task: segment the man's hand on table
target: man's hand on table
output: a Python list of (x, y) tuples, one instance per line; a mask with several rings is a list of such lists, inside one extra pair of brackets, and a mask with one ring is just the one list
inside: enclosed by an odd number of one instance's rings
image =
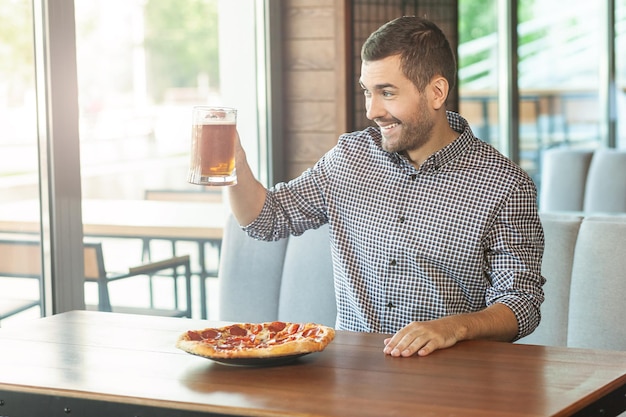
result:
[(463, 340), (482, 339), (511, 342), (517, 336), (518, 326), (516, 317), (512, 310), (504, 304), (496, 303), (480, 311), (472, 313), (453, 315), (430, 321), (413, 322), (404, 327), (391, 337), (384, 340), (384, 353), (396, 357), (408, 357), (417, 353), (420, 356), (425, 356), (439, 349), (448, 348)]
[(409, 357), (416, 353), (420, 356), (425, 356), (438, 349), (450, 347), (457, 343), (459, 339), (456, 334), (456, 327), (448, 320), (440, 319), (423, 322), (413, 322), (401, 329), (392, 337), (384, 340), (385, 346), (384, 353), (396, 357)]

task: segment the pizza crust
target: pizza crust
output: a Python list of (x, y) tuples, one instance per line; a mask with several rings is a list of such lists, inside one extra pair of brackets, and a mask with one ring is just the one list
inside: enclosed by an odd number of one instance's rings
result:
[[(322, 351), (334, 339), (335, 331), (330, 327), (312, 323), (265, 322), (267, 323), (243, 323), (217, 328), (209, 328), (198, 330), (190, 330), (180, 335), (176, 343), (176, 347), (188, 353), (208, 358), (232, 359), (237, 358), (269, 358), (303, 354)], [(233, 327), (238, 327), (236, 334), (231, 336), (230, 332)], [(277, 326), (283, 326), (283, 331), (271, 331)], [(241, 329), (246, 331), (245, 335), (241, 334)]]

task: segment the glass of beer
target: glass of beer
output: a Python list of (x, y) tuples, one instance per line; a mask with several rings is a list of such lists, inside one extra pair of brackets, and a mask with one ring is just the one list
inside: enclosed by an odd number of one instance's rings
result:
[(236, 124), (237, 109), (222, 107), (196, 106), (193, 108), (192, 123), (192, 139), (190, 165), (187, 180), (191, 183), (201, 185), (232, 185), (236, 184), (235, 156)]

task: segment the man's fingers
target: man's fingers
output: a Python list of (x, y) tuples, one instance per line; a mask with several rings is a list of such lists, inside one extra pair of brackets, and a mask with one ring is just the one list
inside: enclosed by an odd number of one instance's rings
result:
[(413, 355), (425, 346), (426, 342), (420, 337), (410, 334), (401, 335), (397, 334), (391, 338), (385, 339), (384, 343), (385, 343), (384, 353), (396, 357), (407, 357)]

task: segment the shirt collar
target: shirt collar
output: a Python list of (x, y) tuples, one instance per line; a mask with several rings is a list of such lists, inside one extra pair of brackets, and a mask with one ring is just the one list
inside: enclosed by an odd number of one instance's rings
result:
[[(471, 146), (476, 139), (467, 121), (457, 113), (448, 111), (447, 116), (450, 127), (460, 134), (458, 138), (443, 148), (430, 155), (424, 162), (418, 171), (435, 173), (442, 167), (454, 160), (466, 152)], [(411, 165), (406, 157), (397, 153), (390, 154), (391, 158), (401, 165), (406, 170), (408, 164), (415, 172), (415, 168)]]

